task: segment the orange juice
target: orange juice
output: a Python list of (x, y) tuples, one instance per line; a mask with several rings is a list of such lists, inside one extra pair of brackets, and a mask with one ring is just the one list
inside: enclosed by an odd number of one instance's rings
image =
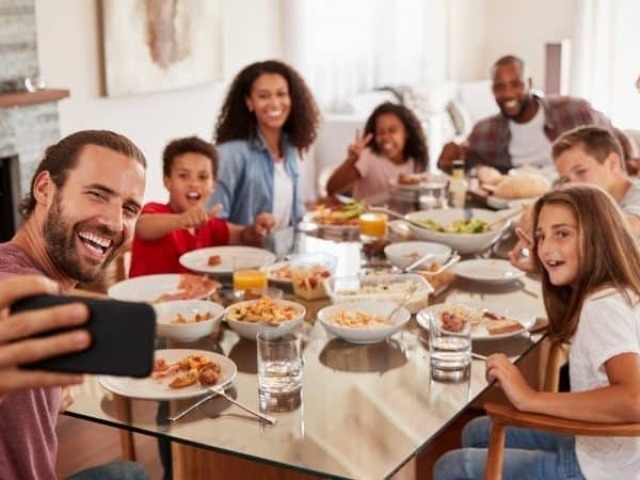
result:
[(243, 269), (241, 270), (237, 270), (233, 272), (233, 290), (238, 291), (257, 290), (266, 289), (268, 285), (268, 281), (266, 272), (255, 269)]
[(382, 237), (386, 234), (387, 226), (387, 215), (383, 213), (370, 213), (372, 212), (363, 214), (359, 218), (359, 224), (360, 234), (365, 237), (369, 237), (378, 238)]

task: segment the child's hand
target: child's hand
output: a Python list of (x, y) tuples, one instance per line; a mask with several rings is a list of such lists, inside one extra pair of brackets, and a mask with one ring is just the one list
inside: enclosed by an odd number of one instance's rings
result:
[(348, 155), (347, 160), (355, 163), (358, 159), (362, 152), (373, 138), (373, 134), (369, 133), (363, 138), (360, 133), (360, 129), (356, 129), (355, 140), (348, 148)]
[(508, 258), (511, 264), (515, 267), (526, 272), (530, 273), (535, 271), (535, 265), (533, 257), (534, 254), (533, 249), (533, 241), (521, 226), (516, 228), (515, 232), (519, 239), (518, 241), (512, 250), (508, 252)]
[(205, 206), (201, 204), (191, 208), (180, 214), (180, 224), (182, 228), (197, 228), (201, 226), (207, 222), (211, 216), (209, 212), (203, 207)]
[(496, 381), (513, 405), (520, 410), (526, 410), (526, 403), (536, 392), (530, 387), (520, 371), (516, 366), (512, 364), (506, 355), (499, 353), (488, 356), (486, 363), (486, 379), (490, 382)]

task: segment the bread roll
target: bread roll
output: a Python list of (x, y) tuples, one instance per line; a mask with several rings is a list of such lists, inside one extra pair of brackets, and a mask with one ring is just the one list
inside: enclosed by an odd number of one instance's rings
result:
[(476, 168), (477, 176), (478, 180), (481, 185), (483, 184), (494, 185), (498, 184), (504, 177), (498, 170), (493, 167), (484, 165), (481, 165)]
[(517, 199), (537, 197), (545, 193), (551, 189), (551, 182), (544, 176), (537, 174), (525, 174), (527, 175), (505, 176), (495, 187), (494, 196), (504, 199)]

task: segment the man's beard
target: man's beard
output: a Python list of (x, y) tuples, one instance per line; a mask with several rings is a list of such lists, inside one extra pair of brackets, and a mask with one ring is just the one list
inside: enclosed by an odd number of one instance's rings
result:
[(515, 114), (511, 114), (506, 111), (501, 103), (500, 107), (501, 112), (504, 116), (511, 120), (517, 121), (525, 112), (533, 100), (533, 98), (530, 94), (519, 100), (519, 106), (518, 110)]
[(76, 226), (72, 226), (64, 217), (60, 196), (57, 191), (43, 226), (43, 232), (46, 251), (52, 260), (66, 276), (78, 282), (89, 283), (97, 279), (115, 256), (118, 249), (123, 243), (123, 237), (117, 238), (116, 234), (107, 227), (100, 225), (92, 230), (108, 238), (113, 238), (116, 243), (111, 249), (110, 253), (103, 262), (84, 266), (75, 247), (75, 242), (77, 235)]

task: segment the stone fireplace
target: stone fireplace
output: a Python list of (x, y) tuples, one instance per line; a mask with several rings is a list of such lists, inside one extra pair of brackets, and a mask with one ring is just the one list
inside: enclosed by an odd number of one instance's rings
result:
[(36, 24), (34, 0), (0, 0), (0, 24), (4, 26), (0, 31), (0, 85), (12, 87), (0, 91), (0, 241), (4, 241), (12, 235), (19, 221), (17, 210), (19, 199), (28, 192), (31, 177), (47, 146), (59, 140), (60, 135), (58, 109), (57, 101), (70, 95), (67, 90), (47, 89), (31, 92), (24, 91), (17, 87), (23, 83), (23, 79), (39, 74), (37, 51)]

